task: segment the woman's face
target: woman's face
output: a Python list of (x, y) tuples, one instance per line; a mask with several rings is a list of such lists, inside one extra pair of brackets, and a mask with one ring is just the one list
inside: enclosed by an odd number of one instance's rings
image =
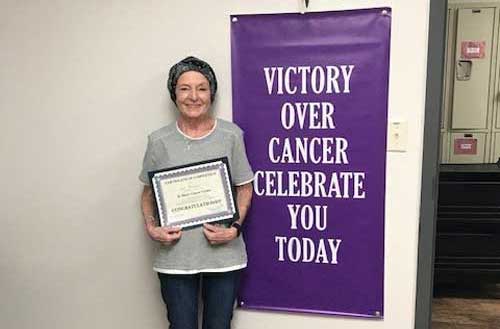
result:
[(193, 119), (197, 119), (207, 115), (211, 104), (211, 95), (209, 82), (204, 75), (196, 71), (187, 71), (180, 76), (177, 82), (175, 93), (176, 93), (176, 103), (181, 115), (186, 118)]

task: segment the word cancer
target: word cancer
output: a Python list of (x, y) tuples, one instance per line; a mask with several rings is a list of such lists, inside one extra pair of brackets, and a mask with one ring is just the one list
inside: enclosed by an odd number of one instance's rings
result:
[(305, 137), (301, 138), (298, 137), (292, 138), (287, 137), (282, 140), (277, 137), (272, 137), (268, 144), (268, 154), (269, 158), (272, 163), (292, 163), (335, 164), (349, 164), (347, 154), (348, 142), (345, 138), (339, 137), (317, 137), (309, 138)]

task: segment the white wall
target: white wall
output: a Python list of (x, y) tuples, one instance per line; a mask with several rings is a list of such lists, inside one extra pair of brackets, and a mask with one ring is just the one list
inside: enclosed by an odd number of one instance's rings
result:
[[(220, 117), (231, 120), (229, 14), (284, 12), (298, 11), (298, 0), (207, 1), (125, 0), (36, 1), (0, 0), (0, 181), (3, 187), (0, 193), (0, 327), (21, 329), (94, 328), (166, 328), (156, 277), (151, 269), (152, 245), (143, 232), (139, 207), (140, 184), (136, 177), (140, 169), (147, 133), (161, 126), (173, 118), (165, 86), (168, 67), (188, 54), (198, 55), (214, 65), (220, 82), (217, 110)], [(299, 314), (237, 310), (234, 328), (304, 328), (413, 329), (416, 281), (417, 243), (427, 43), (428, 1), (340, 1), (312, 0), (310, 9), (314, 11), (389, 6), (393, 8), (389, 117), (408, 121), (409, 137), (408, 153), (388, 153), (387, 176), (385, 302), (385, 320), (368, 320)]]

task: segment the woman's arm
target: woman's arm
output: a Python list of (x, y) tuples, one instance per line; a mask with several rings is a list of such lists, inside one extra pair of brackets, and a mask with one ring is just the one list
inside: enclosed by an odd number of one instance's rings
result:
[(239, 186), (236, 187), (237, 198), (237, 202), (240, 218), (238, 222), (241, 226), (246, 217), (246, 215), (250, 206), (253, 192), (253, 187), (252, 183), (248, 183), (243, 185)]
[(160, 242), (164, 244), (171, 244), (180, 238), (182, 233), (180, 228), (176, 227), (169, 228), (167, 227), (160, 227), (156, 225), (156, 220), (154, 216), (155, 212), (154, 196), (152, 190), (150, 186), (145, 185), (142, 193), (141, 202), (143, 215), (145, 223), (145, 228), (150, 238), (156, 241)]
[[(204, 233), (206, 237), (211, 244), (219, 244), (226, 243), (234, 239), (238, 236), (238, 231), (235, 227), (231, 227), (227, 228), (210, 224), (204, 224)], [(247, 213), (250, 206), (252, 197), (253, 189), (252, 183), (248, 183), (243, 185), (236, 187), (236, 200), (239, 212), (240, 217), (237, 222), (241, 225), (245, 219)]]

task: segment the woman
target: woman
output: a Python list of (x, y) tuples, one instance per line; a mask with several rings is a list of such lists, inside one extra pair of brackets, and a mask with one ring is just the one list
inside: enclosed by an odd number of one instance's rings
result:
[[(172, 101), (176, 104), (179, 114), (176, 121), (150, 134), (140, 179), (145, 184), (142, 196), (142, 207), (147, 234), (154, 240), (160, 242), (160, 248), (154, 262), (154, 269), (158, 274), (160, 280), (162, 297), (166, 305), (170, 329), (198, 329), (198, 299), (200, 286), (203, 303), (203, 329), (230, 328), (240, 271), (246, 266), (247, 259), (244, 241), (239, 233), (251, 201), (253, 173), (246, 157), (242, 131), (235, 124), (219, 119), (214, 119), (211, 109), (217, 90), (217, 80), (211, 67), (205, 62), (194, 57), (188, 57), (173, 66), (169, 71), (168, 88)], [(202, 226), (184, 230), (172, 227), (158, 227), (154, 199), (148, 176), (149, 171), (189, 164), (227, 156), (234, 186), (236, 185), (236, 200), (240, 215), (240, 219), (228, 227), (215, 224), (206, 224)]]

